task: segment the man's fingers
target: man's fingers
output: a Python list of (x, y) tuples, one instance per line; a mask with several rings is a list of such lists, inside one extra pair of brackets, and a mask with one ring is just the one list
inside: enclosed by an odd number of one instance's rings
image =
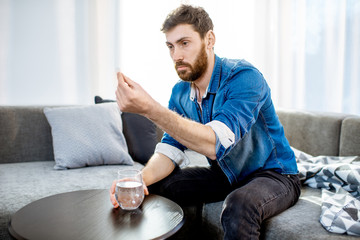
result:
[(118, 83), (121, 84), (127, 84), (128, 86), (132, 85), (133, 81), (128, 77), (123, 74), (122, 72), (118, 72), (117, 75)]
[(147, 186), (144, 184), (143, 183), (144, 189), (144, 193), (145, 195), (149, 195), (149, 192)]
[(124, 82), (128, 84), (128, 86), (133, 86), (135, 82), (130, 79), (130, 78), (125, 75), (121, 73), (121, 74), (123, 77)]
[(111, 195), (110, 198), (110, 200), (112, 204), (114, 207), (115, 208), (119, 207), (119, 205), (115, 198), (115, 195)]
[(109, 192), (110, 196), (110, 200), (114, 207), (115, 208), (119, 207), (119, 205), (116, 200), (115, 195), (115, 190), (117, 181), (115, 179), (112, 184)]
[(126, 82), (125, 77), (121, 72), (117, 72), (118, 87), (119, 86), (123, 86), (121, 87), (125, 86), (129, 86), (130, 85)]
[(119, 88), (118, 88), (115, 93), (118, 104), (121, 104), (121, 94)]
[(110, 194), (114, 194), (115, 192), (117, 180), (114, 180), (112, 183), (110, 190)]
[(123, 76), (121, 72), (117, 72), (117, 79), (119, 83), (120, 83), (124, 81)]
[[(125, 100), (127, 95), (128, 95), (126, 88), (128, 87), (127, 83), (124, 82), (123, 79), (124, 78), (120, 78), (119, 82), (118, 80), (118, 85), (116, 90), (115, 93), (118, 105), (120, 108), (121, 111), (123, 106), (123, 101)], [(118, 73), (118, 77), (120, 75), (121, 77), (121, 73), (119, 73)]]

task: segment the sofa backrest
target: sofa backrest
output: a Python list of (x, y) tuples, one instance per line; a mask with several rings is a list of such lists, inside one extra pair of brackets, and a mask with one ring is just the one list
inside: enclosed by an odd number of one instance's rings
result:
[(325, 155), (330, 156), (338, 156), (340, 152), (340, 137), (342, 125), (342, 121), (348, 116), (343, 114), (301, 111), (286, 110), (276, 110), (279, 118), (284, 127), (285, 133), (290, 145), (313, 156)]
[(43, 112), (43, 107), (37, 106), (0, 106), (0, 163), (10, 163), (36, 161), (45, 161), (54, 160), (53, 153), (51, 130), (47, 120)]
[[(335, 156), (339, 155), (344, 156), (356, 155), (360, 157), (360, 117), (340, 114), (284, 110), (277, 110), (278, 116), (284, 127), (285, 134), (289, 141), (291, 146), (310, 154), (314, 156), (322, 155)], [(50, 126), (43, 112), (44, 106), (0, 106), (0, 163), (8, 163), (38, 161), (54, 161), (51, 130)], [(129, 152), (135, 154), (136, 148), (132, 149), (132, 145), (129, 141), (136, 143), (136, 139), (132, 140), (130, 133), (125, 130), (123, 131), (128, 143)], [(124, 114), (123, 119), (124, 130), (129, 124), (126, 121), (133, 123), (134, 117), (127, 118)], [(157, 128), (157, 141), (160, 141), (162, 134), (161, 130)], [(141, 157), (145, 159), (147, 155), (152, 154), (149, 150), (145, 155)], [(144, 136), (145, 131), (141, 131), (139, 135)], [(150, 138), (155, 132), (150, 131)]]
[[(0, 163), (9, 163), (39, 161), (54, 161), (54, 157), (52, 141), (51, 128), (43, 111), (45, 106), (0, 106)], [(129, 152), (133, 159), (143, 164), (150, 158), (157, 142), (161, 140), (162, 131), (155, 126), (150, 120), (137, 114), (123, 113), (122, 118), (124, 130), (123, 132), (128, 145)]]

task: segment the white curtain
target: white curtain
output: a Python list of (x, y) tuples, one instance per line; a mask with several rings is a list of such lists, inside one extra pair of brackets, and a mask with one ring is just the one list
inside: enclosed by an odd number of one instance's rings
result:
[(270, 85), (276, 107), (360, 114), (360, 1), (355, 0), (196, 0), (50, 0), (0, 0), (0, 104), (76, 104), (91, 103), (95, 94), (114, 99), (115, 85), (114, 68), (119, 68), (130, 77), (141, 84), (159, 102), (166, 106), (173, 85), (178, 79), (165, 45), (165, 37), (160, 31), (161, 25), (167, 14), (181, 3), (187, 3), (202, 6), (207, 10), (214, 22), (216, 38), (215, 52), (221, 57), (236, 58), (243, 58), (254, 64), (264, 75)]
[(64, 104), (91, 104), (95, 95), (114, 95), (115, 87), (114, 69), (119, 50), (116, 44), (119, 24), (117, 17), (119, 2), (114, 0), (4, 0), (0, 0), (0, 105), (41, 105)]
[(257, 42), (258, 47), (254, 57), (268, 78), (272, 88), (275, 101), (279, 107), (325, 111), (342, 112), (360, 114), (360, 95), (358, 90), (360, 87), (360, 1), (352, 0), (280, 1), (276, 0), (272, 1), (261, 0), (256, 2), (257, 15), (266, 17), (257, 22), (255, 41), (263, 39)]

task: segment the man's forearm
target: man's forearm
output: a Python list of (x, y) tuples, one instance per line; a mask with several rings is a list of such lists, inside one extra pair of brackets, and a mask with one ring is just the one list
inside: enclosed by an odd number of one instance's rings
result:
[(166, 177), (174, 170), (175, 166), (173, 162), (166, 156), (162, 154), (158, 153), (155, 153), (150, 159), (143, 170), (142, 171), (143, 179), (145, 183), (146, 186), (148, 186), (156, 182), (157, 182)]
[(164, 107), (157, 102), (138, 84), (119, 72), (117, 75), (118, 79), (118, 85), (116, 93), (118, 105), (121, 111), (137, 113), (145, 116), (151, 120), (175, 139), (186, 147), (204, 155), (212, 159), (216, 159), (215, 147), (216, 145), (216, 135), (210, 126), (207, 126), (182, 117), (174, 112)]
[(152, 109), (146, 116), (175, 139), (186, 147), (204, 155), (214, 160), (216, 159), (215, 145), (216, 143), (216, 137), (214, 132), (210, 126), (207, 126), (185, 118), (170, 110), (158, 104), (152, 108)]

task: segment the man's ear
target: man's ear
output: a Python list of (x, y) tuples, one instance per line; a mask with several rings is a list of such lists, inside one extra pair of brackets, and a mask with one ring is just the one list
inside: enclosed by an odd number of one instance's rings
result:
[(209, 49), (213, 49), (216, 40), (214, 32), (211, 30), (209, 30), (206, 35), (207, 45), (206, 47)]

